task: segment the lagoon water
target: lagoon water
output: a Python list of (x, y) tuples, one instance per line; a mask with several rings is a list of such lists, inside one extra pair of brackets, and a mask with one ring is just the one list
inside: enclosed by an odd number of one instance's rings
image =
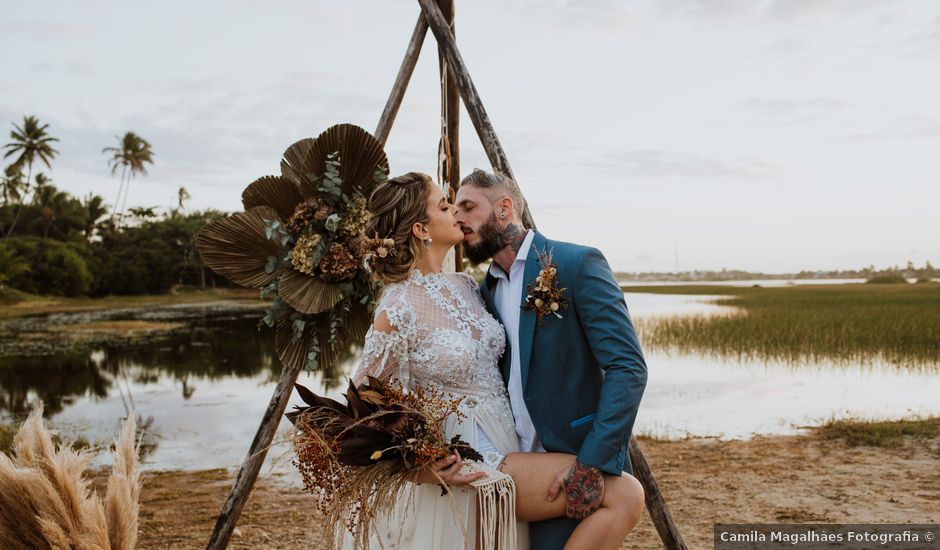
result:
[[(243, 459), (278, 378), (272, 333), (256, 331), (257, 310), (224, 311), (198, 305), (185, 307), (187, 327), (145, 344), (116, 346), (104, 345), (83, 351), (0, 357), (0, 418), (23, 415), (40, 397), (45, 403), (50, 426), (69, 438), (79, 436), (105, 447), (116, 434), (119, 420), (132, 403), (147, 424), (148, 446), (143, 469), (200, 469), (238, 466)], [(864, 365), (816, 363), (799, 365), (646, 350), (650, 378), (634, 431), (667, 438), (694, 435), (745, 438), (755, 434), (797, 434), (802, 426), (817, 424), (829, 418), (853, 416), (880, 420), (940, 413), (940, 364), (914, 370), (873, 362)], [(633, 318), (640, 319), (654, 316), (723, 313), (731, 309), (707, 303), (714, 297), (630, 293), (625, 296)], [(338, 376), (330, 378), (302, 373), (297, 382), (337, 398), (345, 382)], [(273, 447), (262, 473), (269, 472), (276, 459), (287, 451), (286, 444)], [(344, 362), (343, 371), (349, 374), (356, 360), (353, 356)], [(101, 453), (96, 464), (111, 464), (109, 453)], [(291, 475), (292, 465), (284, 464), (274, 470)], [(291, 425), (283, 419), (281, 434)], [(294, 395), (288, 408), (301, 401)]]

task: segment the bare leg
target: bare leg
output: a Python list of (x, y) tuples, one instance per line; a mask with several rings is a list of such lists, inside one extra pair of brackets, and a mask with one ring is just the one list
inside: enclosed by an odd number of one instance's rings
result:
[[(605, 489), (601, 507), (581, 522), (572, 534), (564, 549), (569, 550), (583, 549), (588, 550), (619, 549), (627, 535), (639, 521), (644, 507), (644, 490), (637, 479), (625, 473), (620, 477), (604, 475)], [(565, 517), (565, 497), (561, 493), (551, 502), (547, 496), (550, 483), (558, 473), (571, 466), (575, 459), (574, 455), (559, 453), (513, 453), (508, 455), (502, 470), (513, 477), (517, 492), (516, 510), (518, 520), (529, 522), (561, 517)]]

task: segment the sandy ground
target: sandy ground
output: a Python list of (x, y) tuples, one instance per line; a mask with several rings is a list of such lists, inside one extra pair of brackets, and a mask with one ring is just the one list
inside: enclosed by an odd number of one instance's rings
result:
[[(670, 441), (641, 439), (640, 444), (654, 472), (689, 549), (711, 549), (712, 525), (717, 522), (811, 523), (816, 522), (940, 523), (940, 439), (909, 441), (901, 448), (848, 447), (840, 441), (823, 441), (810, 436), (772, 436), (743, 441), (721, 441), (705, 438)], [(222, 469), (197, 472), (146, 472), (140, 514), (140, 548), (204, 548), (218, 512), (230, 488), (231, 474)], [(242, 515), (229, 548), (321, 548), (320, 523), (312, 497), (279, 476), (261, 476)], [(659, 537), (646, 515), (622, 547), (633, 549), (661, 548)]]

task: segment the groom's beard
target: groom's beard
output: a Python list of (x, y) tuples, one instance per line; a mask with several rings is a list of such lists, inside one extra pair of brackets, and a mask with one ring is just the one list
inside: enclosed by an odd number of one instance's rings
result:
[(468, 261), (473, 265), (477, 265), (491, 258), (499, 251), (514, 241), (509, 234), (499, 229), (497, 219), (494, 212), (488, 220), (483, 223), (477, 231), (480, 237), (480, 241), (475, 245), (470, 245), (466, 242), (463, 243), (464, 254)]

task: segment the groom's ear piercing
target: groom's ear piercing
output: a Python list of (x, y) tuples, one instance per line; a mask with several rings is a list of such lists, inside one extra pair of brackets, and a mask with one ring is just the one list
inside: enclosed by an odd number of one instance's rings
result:
[(505, 217), (505, 212), (501, 212), (500, 215), (500, 219), (504, 219)]

